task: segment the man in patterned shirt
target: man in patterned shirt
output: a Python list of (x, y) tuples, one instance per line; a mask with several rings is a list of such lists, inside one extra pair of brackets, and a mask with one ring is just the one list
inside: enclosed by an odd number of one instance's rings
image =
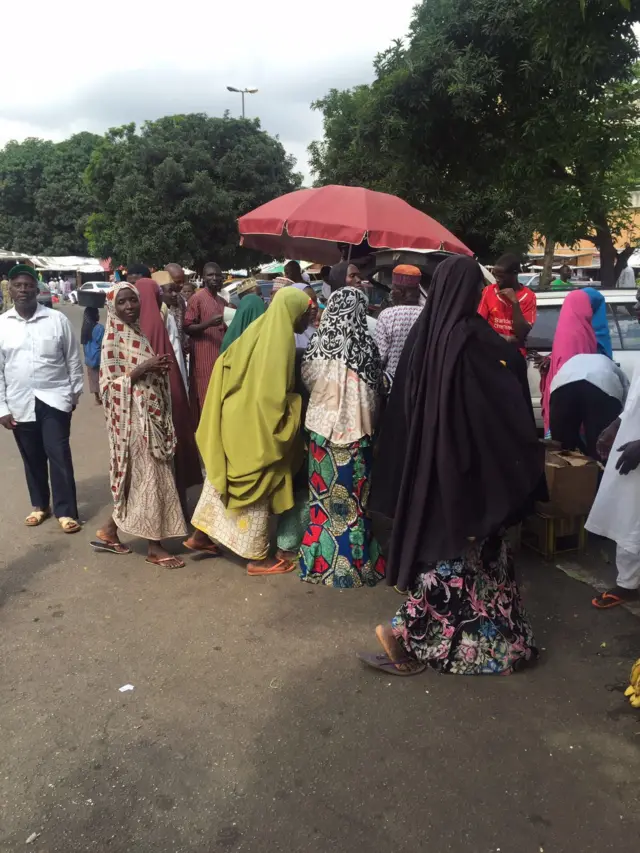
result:
[(392, 286), (391, 295), (393, 306), (383, 311), (379, 316), (375, 332), (375, 340), (379, 349), (384, 370), (393, 378), (396, 371), (405, 342), (412, 327), (423, 309), (419, 304), (421, 273), (417, 267), (409, 265), (399, 265), (394, 268), (392, 275)]

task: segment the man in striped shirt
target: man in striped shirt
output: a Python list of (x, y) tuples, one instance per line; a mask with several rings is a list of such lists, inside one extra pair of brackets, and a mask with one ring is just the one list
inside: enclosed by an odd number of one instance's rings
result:
[(210, 262), (203, 267), (203, 288), (199, 289), (189, 301), (184, 319), (184, 330), (191, 340), (190, 386), (189, 391), (194, 424), (198, 424), (205, 399), (211, 374), (216, 360), (220, 352), (221, 343), (227, 328), (224, 322), (223, 314), (226, 303), (218, 294), (224, 280), (220, 266), (216, 263)]

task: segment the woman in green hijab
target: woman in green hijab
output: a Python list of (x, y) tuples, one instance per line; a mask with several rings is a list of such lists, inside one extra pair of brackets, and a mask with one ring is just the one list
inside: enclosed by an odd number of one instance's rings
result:
[(288, 560), (268, 558), (268, 523), (270, 514), (280, 514), (294, 506), (293, 477), (303, 461), (303, 446), (300, 434), (301, 398), (294, 390), (295, 372), (295, 334), (305, 330), (310, 317), (310, 300), (307, 294), (294, 288), (286, 288), (277, 294), (266, 313), (253, 322), (217, 360), (211, 378), (196, 437), (207, 475), (206, 482), (192, 521), (196, 531), (185, 543), (186, 548), (218, 555), (220, 551), (213, 539), (249, 561), (249, 575), (280, 574), (293, 570), (294, 564)]
[(238, 287), (236, 292), (240, 300), (240, 304), (224, 336), (219, 354), (224, 353), (233, 342), (237, 340), (252, 322), (265, 313), (266, 308), (263, 299), (257, 294), (257, 283), (255, 279), (245, 279)]

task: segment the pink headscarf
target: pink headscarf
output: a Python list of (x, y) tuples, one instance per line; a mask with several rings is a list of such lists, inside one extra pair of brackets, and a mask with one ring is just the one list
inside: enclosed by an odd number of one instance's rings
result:
[(552, 381), (562, 366), (574, 356), (580, 354), (597, 354), (597, 343), (592, 324), (593, 311), (589, 295), (581, 291), (574, 291), (567, 294), (561, 309), (554, 338), (548, 373), (541, 377), (542, 413), (544, 421), (545, 433), (549, 430), (549, 405)]

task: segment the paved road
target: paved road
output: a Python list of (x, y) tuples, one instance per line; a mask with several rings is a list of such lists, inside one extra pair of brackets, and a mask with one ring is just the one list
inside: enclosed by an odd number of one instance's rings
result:
[[(52, 521), (33, 531), (21, 526), (29, 507), (20, 462), (10, 433), (0, 435), (3, 480), (0, 495), (0, 624), (3, 662), (0, 701), (0, 851), (46, 853), (109, 851), (120, 853), (208, 853), (221, 852), (432, 851), (436, 853), (600, 853), (638, 850), (639, 811), (640, 719), (620, 695), (633, 659), (640, 655), (640, 621), (627, 611), (599, 613), (590, 608), (591, 589), (523, 552), (519, 561), (523, 589), (544, 653), (538, 669), (510, 678), (458, 678), (432, 674), (398, 680), (364, 669), (354, 657), (355, 648), (374, 647), (373, 627), (397, 608), (399, 597), (390, 589), (342, 591), (306, 586), (293, 576), (248, 579), (239, 561), (188, 558), (184, 571), (168, 572), (145, 565), (141, 542), (132, 556), (93, 555), (88, 543), (109, 508), (106, 441), (102, 413), (87, 395), (73, 419), (73, 444), (84, 532), (66, 537)], [(591, 564), (610, 574), (596, 548)], [(117, 689), (128, 682), (136, 689), (123, 695)], [(81, 309), (66, 309), (78, 324)]]

